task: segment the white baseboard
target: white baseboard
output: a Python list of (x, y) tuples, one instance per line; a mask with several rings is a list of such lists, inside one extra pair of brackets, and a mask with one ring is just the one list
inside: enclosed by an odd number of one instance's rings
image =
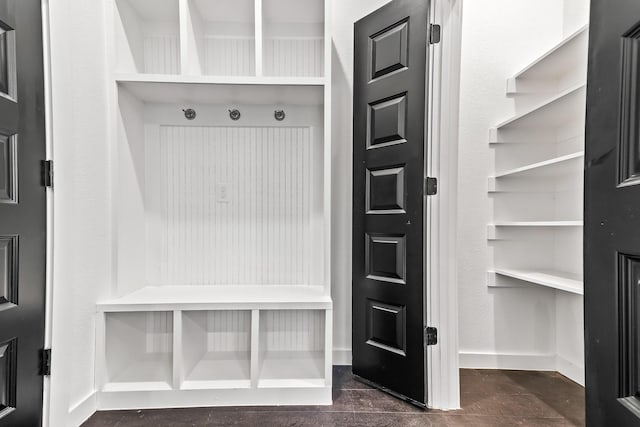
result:
[(584, 387), (585, 379), (584, 366), (578, 365), (562, 357), (552, 354), (510, 354), (488, 353), (461, 352), (459, 355), (460, 368), (477, 369), (490, 369), (523, 370), (556, 371)]
[(578, 365), (558, 355), (556, 358), (557, 359), (556, 364), (558, 372), (563, 375), (584, 387), (585, 381), (585, 370), (584, 365)]
[(552, 371), (556, 371), (556, 356), (553, 354), (512, 354), (460, 352), (459, 357), (460, 368), (483, 369), (529, 370)]
[(68, 423), (69, 426), (79, 426), (83, 423), (96, 412), (97, 408), (97, 395), (95, 391), (76, 404), (71, 406), (69, 410)]
[(352, 365), (352, 352), (350, 348), (333, 348), (333, 365)]

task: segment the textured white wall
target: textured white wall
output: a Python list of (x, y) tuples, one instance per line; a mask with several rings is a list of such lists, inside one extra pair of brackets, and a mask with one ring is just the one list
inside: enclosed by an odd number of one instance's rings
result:
[(567, 36), (573, 33), (588, 22), (589, 18), (590, 3), (589, 0), (564, 0), (563, 19), (563, 35)]
[(352, 176), (352, 156), (353, 50), (353, 23), (386, 3), (390, 0), (359, 0), (333, 1), (332, 79), (332, 119), (333, 165), (332, 192), (333, 196), (332, 231), (332, 295), (334, 303), (334, 364), (351, 364), (351, 308), (352, 192), (351, 188)]

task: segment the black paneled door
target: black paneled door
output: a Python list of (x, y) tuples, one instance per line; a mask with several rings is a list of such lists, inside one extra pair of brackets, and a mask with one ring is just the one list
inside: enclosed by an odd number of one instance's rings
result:
[(591, 14), (587, 102), (585, 198), (585, 322), (586, 368), (586, 413), (588, 426), (610, 426), (623, 427), (640, 425), (640, 2), (636, 0), (591, 0)]
[(355, 23), (353, 185), (353, 370), (354, 374), (394, 394), (421, 405), (426, 405), (426, 353), (424, 345), (425, 312), (423, 238), (423, 187), (425, 171), (425, 129), (429, 0), (395, 0)]
[(0, 0), (0, 426), (37, 426), (42, 424), (43, 381), (39, 371), (39, 353), (44, 343), (45, 303), (46, 208), (46, 192), (42, 185), (41, 162), (45, 157), (44, 90), (41, 4), (39, 0)]

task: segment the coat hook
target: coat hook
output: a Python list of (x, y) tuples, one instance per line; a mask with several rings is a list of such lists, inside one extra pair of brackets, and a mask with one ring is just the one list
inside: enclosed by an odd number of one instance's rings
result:
[(286, 115), (284, 111), (285, 110), (275, 110), (274, 112), (274, 116), (277, 121), (282, 121), (285, 119)]
[(195, 110), (190, 108), (188, 109), (183, 109), (182, 111), (184, 112), (185, 118), (189, 120), (193, 120), (195, 119), (197, 114)]
[(240, 119), (241, 115), (240, 111), (237, 109), (232, 109), (234, 110), (229, 110), (229, 115), (232, 120), (236, 121)]

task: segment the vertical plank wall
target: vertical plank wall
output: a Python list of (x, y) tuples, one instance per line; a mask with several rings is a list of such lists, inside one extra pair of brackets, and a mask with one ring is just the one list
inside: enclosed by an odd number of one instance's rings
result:
[(160, 193), (160, 252), (159, 285), (307, 285), (311, 283), (312, 242), (311, 221), (312, 192), (311, 133), (310, 128), (246, 127), (161, 126), (159, 143), (160, 183), (151, 183)]
[(263, 335), (261, 342), (261, 351), (270, 351), (274, 352), (289, 351), (293, 351), (316, 352), (324, 350), (324, 312), (320, 310), (277, 310), (262, 312), (260, 323), (261, 334)]
[(157, 34), (150, 35), (146, 34), (143, 39), (144, 45), (144, 73), (159, 74), (180, 74), (180, 44), (178, 34), (165, 34), (161, 35)]
[(264, 63), (265, 75), (271, 76), (323, 77), (324, 73), (324, 39), (320, 37), (316, 38), (307, 37), (301, 38), (292, 38), (267, 38), (264, 42)]
[(206, 36), (204, 39), (204, 74), (209, 75), (251, 76), (256, 74), (255, 65), (255, 39), (252, 37), (226, 37)]

